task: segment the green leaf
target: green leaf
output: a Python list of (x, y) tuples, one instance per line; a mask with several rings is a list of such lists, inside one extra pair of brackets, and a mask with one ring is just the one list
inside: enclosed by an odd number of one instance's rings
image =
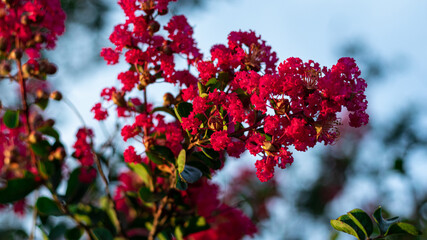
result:
[(80, 239), (83, 234), (83, 231), (78, 227), (74, 227), (74, 228), (67, 230), (65, 234), (65, 238), (68, 240), (71, 240)]
[(46, 215), (59, 216), (64, 215), (63, 213), (58, 206), (52, 199), (45, 197), (39, 197), (36, 203), (37, 210), (42, 214)]
[(29, 237), (26, 231), (22, 229), (14, 228), (10, 227), (8, 228), (4, 228), (0, 229), (0, 240), (15, 240), (28, 239)]
[(175, 113), (174, 112), (171, 108), (165, 107), (157, 107), (153, 109), (150, 113), (152, 114), (159, 111), (167, 113), (174, 117), (176, 117)]
[(185, 149), (182, 149), (179, 154), (177, 160), (177, 168), (179, 173), (181, 173), (184, 169), (186, 162), (186, 153)]
[(80, 182), (79, 177), (81, 169), (76, 167), (70, 175), (67, 186), (67, 188), (65, 196), (65, 201), (68, 203), (78, 203), (85, 194), (89, 188), (92, 184), (92, 183), (87, 184), (87, 183), (83, 184)]
[(50, 126), (47, 125), (37, 128), (37, 131), (45, 135), (51, 136), (52, 137), (56, 139), (57, 140), (59, 140), (59, 136), (60, 137), (58, 132), (53, 128)]
[(145, 184), (147, 186), (151, 187), (152, 185), (152, 181), (151, 172), (149, 168), (146, 164), (142, 163), (138, 163), (140, 164), (128, 164), (128, 167), (132, 169), (142, 180)]
[(366, 214), (363, 210), (359, 209), (353, 209), (347, 214), (353, 221), (363, 232), (368, 238), (372, 233), (373, 231), (373, 224), (371, 219), (368, 214)]
[(19, 111), (17, 111), (7, 110), (3, 116), (3, 121), (6, 126), (7, 127), (11, 129), (18, 127), (19, 123)]
[(165, 193), (153, 193), (149, 188), (145, 187), (141, 187), (139, 191), (139, 194), (141, 198), (144, 202), (153, 202), (157, 201), (161, 199), (165, 196)]
[(196, 161), (200, 161), (207, 165), (210, 168), (216, 170), (220, 168), (222, 163), (221, 162), (219, 159), (219, 156), (215, 159), (210, 158), (206, 153), (202, 152), (194, 152), (190, 155), (192, 159), (196, 159)]
[(65, 232), (67, 231), (67, 227), (65, 223), (59, 223), (49, 231), (48, 239), (54, 240), (57, 239), (63, 239), (64, 237)]
[(113, 236), (110, 231), (109, 231), (105, 228), (96, 228), (92, 230), (92, 231), (98, 240), (113, 240)]
[(39, 166), (38, 165), (39, 172), (43, 177), (48, 178), (52, 185), (53, 189), (56, 189), (59, 185), (62, 179), (62, 175), (61, 164), (59, 160), (49, 161), (45, 160), (41, 160)]
[(415, 236), (421, 235), (421, 232), (414, 226), (410, 224), (401, 222), (399, 222), (391, 224), (384, 236), (388, 236), (394, 234), (409, 234)]
[(182, 180), (180, 176), (177, 176), (177, 180), (176, 187), (177, 189), (185, 191), (188, 187), (188, 184)]
[(185, 182), (192, 183), (196, 182), (199, 178), (200, 179), (203, 174), (198, 168), (192, 166), (186, 165), (185, 165), (184, 169), (180, 174), (181, 177)]
[(357, 235), (356, 237), (359, 239), (365, 239), (366, 237), (366, 236), (363, 232), (356, 224), (348, 215), (342, 215), (337, 219), (345, 223), (351, 227), (356, 233)]
[(38, 183), (35, 180), (34, 176), (30, 173), (29, 175), (23, 178), (17, 178), (11, 179), (7, 181), (7, 185), (3, 188), (0, 189), (0, 204), (10, 203), (22, 199), (38, 187)]
[(331, 220), (330, 222), (331, 224), (336, 230), (344, 232), (354, 236), (359, 240), (363, 239), (363, 240), (367, 237), (364, 233), (348, 215), (342, 215), (336, 220)]
[(44, 99), (39, 99), (36, 103), (37, 106), (41, 108), (40, 109), (44, 110), (46, 109), (49, 102), (49, 98), (42, 98)]
[(51, 146), (48, 141), (44, 140), (42, 140), (33, 144), (31, 144), (31, 147), (34, 153), (39, 156), (43, 157), (47, 157), (49, 155)]
[(385, 234), (390, 226), (394, 223), (398, 222), (398, 217), (388, 218), (390, 219), (384, 219), (382, 216), (382, 210), (380, 205), (375, 211), (373, 215), (374, 218), (376, 222), (379, 227), (381, 234)]
[(176, 115), (181, 123), (182, 119), (181, 121), (182, 117), (188, 117), (192, 111), (193, 109), (193, 105), (191, 103), (185, 102), (181, 102), (174, 108)]
[(359, 239), (360, 239), (357, 234), (356, 230), (354, 230), (351, 226), (344, 222), (339, 220), (331, 220), (330, 223), (333, 228), (339, 231), (341, 231), (349, 234), (354, 236)]
[(174, 238), (175, 236), (176, 240), (184, 240), (183, 234), (182, 230), (180, 226), (176, 226), (178, 227), (175, 227), (174, 234)]
[(164, 164), (165, 164), (165, 161), (168, 161), (172, 163), (175, 163), (175, 157), (173, 153), (169, 148), (164, 146), (159, 146), (157, 145), (153, 147), (148, 151), (147, 150), (146, 154), (150, 159), (150, 160), (159, 165)]

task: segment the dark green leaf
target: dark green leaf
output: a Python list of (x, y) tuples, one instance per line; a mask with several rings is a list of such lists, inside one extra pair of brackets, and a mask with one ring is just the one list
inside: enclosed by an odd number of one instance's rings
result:
[(152, 184), (151, 172), (147, 165), (143, 163), (138, 163), (140, 164), (128, 164), (129, 168), (131, 168), (142, 180), (145, 184), (147, 186), (151, 186)]
[(26, 196), (38, 187), (38, 183), (35, 180), (34, 176), (30, 174), (29, 175), (23, 178), (19, 178), (11, 179), (7, 181), (7, 185), (3, 188), (0, 189), (0, 204), (3, 204), (12, 202), (23, 199)]
[(65, 232), (67, 231), (67, 227), (65, 223), (59, 223), (49, 231), (49, 237), (48, 235), (49, 240), (54, 240), (63, 239), (64, 237)]
[(188, 188), (188, 184), (182, 180), (180, 176), (177, 176), (177, 179), (176, 188), (180, 190), (186, 190)]
[(97, 238), (99, 240), (113, 240), (113, 236), (110, 231), (109, 231), (105, 228), (96, 228), (92, 230), (92, 231)]
[(75, 227), (75, 228), (70, 229), (65, 233), (65, 237), (67, 240), (71, 240), (80, 239), (83, 234), (83, 232), (79, 227)]
[(7, 110), (3, 116), (3, 121), (6, 126), (7, 127), (12, 129), (18, 127), (19, 123), (19, 111), (17, 111)]
[(417, 230), (418, 229), (414, 226), (410, 224), (401, 222), (399, 222), (391, 224), (384, 236), (388, 236), (394, 234), (409, 234), (415, 236), (421, 235), (421, 232)]
[(163, 164), (167, 161), (172, 162), (170, 163), (175, 163), (175, 157), (173, 153), (168, 147), (162, 146), (157, 146), (157, 145), (153, 147), (148, 151), (146, 153), (150, 160), (159, 165)]
[(344, 232), (354, 236), (358, 239), (363, 239), (363, 240), (367, 237), (364, 233), (348, 215), (342, 215), (336, 220), (331, 220), (331, 224), (336, 230)]
[(139, 194), (141, 198), (144, 202), (154, 202), (159, 200), (163, 198), (166, 195), (163, 193), (153, 193), (149, 188), (145, 187), (141, 187), (139, 191)]
[(36, 103), (36, 105), (40, 107), (40, 109), (44, 110), (46, 109), (49, 102), (49, 98), (42, 98), (44, 99), (39, 99)]
[(193, 109), (193, 107), (191, 103), (185, 102), (181, 102), (174, 109), (177, 116), (180, 122), (182, 118), (183, 117), (188, 117), (192, 111)]
[(53, 189), (56, 189), (59, 185), (62, 179), (62, 175), (61, 164), (59, 160), (49, 161), (45, 160), (41, 160), (39, 166), (39, 172), (51, 182)]
[(186, 165), (185, 165), (184, 169), (180, 174), (181, 177), (185, 182), (192, 183), (196, 182), (203, 174), (202, 173), (198, 168), (192, 166)]
[(385, 234), (390, 226), (391, 225), (394, 223), (398, 222), (398, 217), (394, 217), (389, 219), (384, 219), (382, 216), (382, 210), (380, 205), (375, 211), (373, 215), (374, 218), (376, 222), (379, 227), (381, 234)]
[(356, 230), (354, 230), (351, 226), (344, 222), (339, 220), (331, 220), (330, 223), (333, 228), (339, 231), (341, 231), (349, 234), (354, 236), (359, 239), (360, 239), (357, 234)]
[(183, 171), (186, 164), (186, 153), (185, 149), (182, 149), (179, 154), (177, 160), (177, 169), (180, 174)]
[(37, 210), (42, 214), (46, 215), (59, 216), (63, 215), (62, 211), (60, 209), (56, 203), (51, 199), (46, 197), (39, 197), (36, 203)]
[(50, 136), (56, 139), (57, 140), (59, 140), (59, 134), (55, 129), (50, 126), (46, 126), (48, 125), (40, 127), (36, 130), (45, 135), (46, 135)]
[(0, 240), (25, 240), (29, 239), (28, 235), (25, 230), (21, 229), (7, 228), (0, 230)]
[(212, 169), (216, 170), (220, 168), (221, 166), (221, 162), (219, 159), (219, 155), (217, 159), (213, 159), (207, 156), (207, 154), (203, 152), (193, 152), (191, 156), (192, 159), (195, 159), (202, 162), (207, 166)]
[(348, 225), (356, 232), (358, 239), (363, 239), (363, 240), (367, 237), (366, 236), (363, 232), (354, 222), (348, 215), (342, 215), (337, 219), (347, 224)]
[(70, 175), (65, 196), (65, 201), (68, 203), (78, 203), (80, 200), (85, 194), (91, 185), (92, 183), (87, 184), (89, 183), (82, 184), (79, 179), (81, 169), (76, 167)]
[(359, 209), (355, 209), (349, 212), (348, 211), (348, 215), (358, 227), (362, 230), (364, 234), (368, 237), (372, 234), (373, 230), (373, 226), (372, 221), (368, 214), (366, 214), (363, 210)]
[(31, 147), (34, 153), (39, 156), (43, 157), (47, 157), (49, 155), (51, 146), (48, 141), (44, 140), (42, 140), (33, 144), (31, 144)]
[(157, 107), (153, 109), (150, 113), (152, 114), (159, 111), (167, 113), (174, 117), (176, 117), (175, 113), (174, 112), (171, 108), (165, 107)]

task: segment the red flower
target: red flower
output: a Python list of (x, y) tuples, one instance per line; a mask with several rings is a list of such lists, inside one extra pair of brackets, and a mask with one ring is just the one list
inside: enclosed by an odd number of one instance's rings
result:
[(135, 149), (133, 146), (129, 146), (124, 152), (124, 161), (128, 163), (138, 163), (142, 162), (142, 158), (141, 156), (136, 154)]
[(94, 112), (95, 114), (94, 118), (99, 121), (104, 120), (108, 117), (108, 112), (104, 109), (102, 108), (101, 103), (97, 103), (91, 110), (91, 112)]
[(220, 151), (226, 148), (228, 148), (227, 147), (231, 140), (230, 139), (228, 136), (226, 131), (222, 130), (223, 131), (218, 131), (214, 132), (211, 136), (211, 140), (210, 141), (212, 145), (212, 148), (216, 151)]
[(107, 64), (112, 65), (117, 64), (119, 59), (119, 53), (110, 48), (103, 48), (101, 51), (100, 56), (104, 58), (105, 61), (107, 61)]

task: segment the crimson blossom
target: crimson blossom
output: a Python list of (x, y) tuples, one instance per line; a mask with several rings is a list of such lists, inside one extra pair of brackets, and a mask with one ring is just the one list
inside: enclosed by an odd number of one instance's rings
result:
[[(224, 163), (226, 156), (238, 157), (247, 150), (258, 159), (255, 164), (257, 178), (264, 183), (274, 176), (275, 166), (284, 169), (293, 163), (292, 149), (305, 151), (319, 143), (327, 145), (335, 142), (339, 135), (337, 126), (342, 124), (341, 114), (349, 114), (349, 126), (358, 127), (368, 124), (367, 103), (364, 92), (367, 86), (353, 58), (341, 58), (331, 69), (311, 60), (305, 61), (292, 56), (279, 64), (277, 55), (267, 43), (253, 31), (234, 31), (229, 34), (227, 44), (214, 45), (210, 52), (210, 57), (204, 58), (193, 38), (193, 29), (184, 15), (172, 16), (162, 29), (159, 18), (167, 14), (170, 0), (118, 0), (126, 16), (126, 22), (116, 25), (109, 39), (114, 46), (102, 49), (101, 54), (108, 64), (116, 64), (122, 59), (130, 65), (126, 70), (118, 74), (117, 78), (121, 84), (119, 88), (114, 87), (106, 88), (101, 93), (104, 102), (95, 104), (93, 111), (97, 120), (104, 120), (109, 114), (102, 106), (114, 104), (117, 116), (128, 123), (121, 128), (122, 139), (129, 145), (124, 152), (124, 159), (131, 169), (143, 167), (150, 177), (142, 178), (139, 190), (141, 198), (137, 201), (131, 197), (135, 188), (120, 187), (115, 198), (120, 200), (120, 208), (127, 212), (138, 203), (155, 199), (153, 226), (148, 233), (148, 239), (153, 239), (162, 229), (173, 228), (188, 239), (226, 239), (220, 229), (234, 240), (253, 233), (257, 230), (239, 210), (218, 203), (214, 194), (206, 199), (197, 197), (207, 189), (217, 192), (215, 187), (207, 181)], [(165, 93), (163, 106), (150, 103), (146, 93), (159, 82), (166, 82), (178, 87), (177, 94)], [(202, 217), (210, 230), (193, 232), (182, 222), (167, 222), (170, 217), (179, 213), (197, 218)], [(181, 70), (176, 63), (178, 58), (184, 59), (189, 67)], [(234, 235), (224, 230), (229, 227), (235, 230)], [(131, 186), (127, 183), (122, 186)]]

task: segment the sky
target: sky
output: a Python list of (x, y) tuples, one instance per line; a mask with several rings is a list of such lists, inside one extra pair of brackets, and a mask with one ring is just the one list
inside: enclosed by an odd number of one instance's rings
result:
[[(240, 30), (253, 30), (263, 38), (277, 52), (280, 62), (289, 57), (299, 57), (305, 60), (311, 59), (329, 67), (336, 63), (344, 46), (360, 42), (367, 47), (368, 58), (384, 60), (390, 72), (380, 81), (368, 85), (367, 96), (371, 122), (378, 125), (386, 125), (394, 120), (401, 109), (411, 106), (418, 106), (420, 110), (426, 108), (427, 98), (426, 89), (427, 49), (425, 45), (427, 37), (427, 1), (402, 1), (368, 0), (354, 1), (332, 0), (327, 1), (309, 0), (268, 0), (264, 1), (248, 0), (217, 0), (208, 2), (202, 9), (194, 9), (187, 16), (189, 22), (194, 28), (195, 38), (206, 57), (212, 44), (225, 43), (229, 32)], [(73, 48), (74, 54), (69, 56), (54, 56), (60, 68), (60, 72), (56, 77), (61, 83), (58, 87), (67, 97), (72, 100), (84, 117), (87, 124), (95, 129), (100, 139), (103, 134), (98, 123), (92, 120), (91, 107), (100, 100), (99, 95), (102, 88), (118, 84), (116, 78), (119, 72), (126, 68), (124, 64), (109, 66), (102, 62), (82, 68), (78, 71), (61, 70), (61, 65), (66, 66), (65, 62), (79, 62), (87, 51), (93, 51), (84, 42), (93, 41), (93, 37), (82, 35), (71, 41), (67, 40), (60, 41), (57, 48), (66, 47)], [(69, 130), (63, 134), (65, 142), (71, 143), (74, 139), (74, 135), (81, 123), (62, 103), (56, 103), (62, 108), (61, 112), (50, 112), (54, 117), (66, 114), (67, 118), (59, 121), (60, 125), (66, 126)], [(280, 222), (290, 219), (285, 214), (293, 214), (293, 209), (285, 209), (273, 216), (275, 222), (269, 228), (268, 240), (281, 235)], [(124, 16), (117, 7), (108, 17), (106, 31), (98, 36), (109, 47), (107, 39), (115, 24), (124, 21)], [(427, 168), (424, 152), (414, 159), (412, 170), (416, 176), (420, 176), (422, 185), (427, 187), (427, 179), (421, 177)], [(315, 171), (315, 165), (310, 165), (313, 161), (309, 155), (303, 158), (304, 164), (295, 163), (297, 171), (305, 171), (309, 173)], [(157, 93), (158, 89), (153, 89), (153, 93), (148, 96), (156, 103), (160, 105), (163, 94)], [(418, 123), (421, 129), (427, 129), (427, 114), (422, 112)], [(316, 239), (325, 239), (325, 229), (313, 229)], [(288, 176), (283, 178), (291, 182), (291, 176), (299, 174), (290, 172)], [(349, 210), (345, 204), (342, 209), (336, 209), (342, 213)], [(297, 153), (295, 162), (302, 161)], [(171, 88), (165, 85), (161, 85), (162, 90)], [(78, 32), (80, 30), (75, 28), (71, 30)]]

